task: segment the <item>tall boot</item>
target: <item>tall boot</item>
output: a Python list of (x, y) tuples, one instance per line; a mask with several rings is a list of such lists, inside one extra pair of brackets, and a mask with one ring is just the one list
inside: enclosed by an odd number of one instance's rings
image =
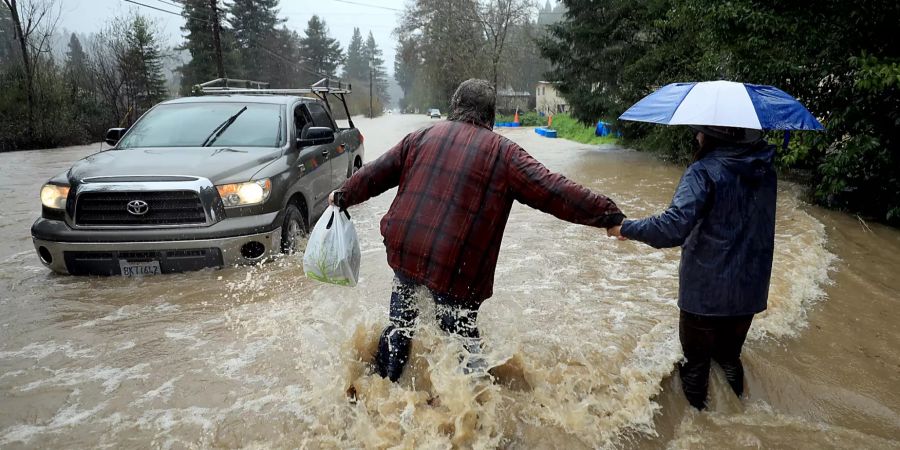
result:
[(411, 337), (406, 332), (399, 330), (393, 325), (386, 327), (381, 335), (375, 360), (376, 371), (382, 378), (389, 378), (392, 382), (396, 382), (402, 374), (404, 368), (408, 360), (411, 347)]

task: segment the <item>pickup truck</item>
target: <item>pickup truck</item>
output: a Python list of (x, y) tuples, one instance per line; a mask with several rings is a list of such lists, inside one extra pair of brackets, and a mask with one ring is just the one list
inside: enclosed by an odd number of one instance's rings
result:
[[(77, 275), (151, 275), (259, 262), (275, 254), (299, 251), (311, 223), (328, 207), (327, 196), (361, 166), (364, 156), (363, 136), (354, 126), (343, 97), (350, 89), (329, 88), (327, 79), (309, 89), (287, 90), (242, 89), (204, 88), (209, 95), (180, 98), (159, 103), (138, 119), (129, 129), (114, 128), (107, 131), (106, 142), (114, 147), (79, 160), (68, 170), (50, 179), (41, 190), (42, 213), (31, 228), (35, 248), (42, 263), (57, 273)], [(330, 110), (328, 96), (341, 100), (350, 128), (339, 128)]]

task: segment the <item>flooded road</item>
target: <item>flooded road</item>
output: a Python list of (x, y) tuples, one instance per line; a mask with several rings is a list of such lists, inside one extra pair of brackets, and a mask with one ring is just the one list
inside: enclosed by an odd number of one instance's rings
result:
[[(430, 320), (421, 320), (411, 363), (398, 385), (372, 375), (369, 365), (379, 331), (386, 324), (391, 278), (377, 224), (393, 197), (392, 191), (352, 209), (362, 251), (360, 282), (355, 289), (326, 285), (304, 278), (300, 255), (261, 265), (139, 279), (56, 276), (41, 266), (31, 246), (29, 228), (40, 210), (38, 191), (45, 180), (98, 147), (0, 154), (0, 397), (0, 448), (449, 448), (897, 448), (900, 444), (900, 296), (900, 232), (804, 204), (797, 188), (783, 182), (779, 193), (775, 261), (768, 311), (756, 318), (744, 352), (749, 398), (742, 403), (733, 398), (720, 372), (712, 376), (712, 411), (699, 414), (688, 408), (672, 369), (681, 356), (677, 335), (677, 249), (664, 251), (607, 238), (602, 230), (572, 225), (518, 204), (513, 209), (499, 259), (494, 297), (483, 305), (479, 319), (489, 359), (496, 364), (494, 384), (475, 381), (458, 371), (456, 342), (440, 333)], [(667, 205), (682, 170), (641, 153), (541, 138), (528, 129), (502, 131), (551, 168), (614, 199), (631, 218), (656, 213)], [(412, 130), (430, 123), (424, 116), (390, 116), (359, 122), (371, 160)], [(351, 403), (346, 392), (352, 385), (359, 399)]]

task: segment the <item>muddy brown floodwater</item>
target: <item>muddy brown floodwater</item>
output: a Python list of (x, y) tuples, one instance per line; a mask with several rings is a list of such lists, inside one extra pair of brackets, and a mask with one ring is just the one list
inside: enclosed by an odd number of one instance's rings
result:
[[(768, 311), (755, 320), (745, 351), (749, 398), (742, 402), (731, 396), (720, 372), (712, 376), (712, 410), (699, 414), (689, 409), (672, 371), (679, 358), (676, 299), (678, 250), (655, 250), (641, 244), (608, 239), (603, 231), (569, 224), (521, 205), (514, 206), (501, 251), (494, 297), (484, 304), (479, 320), (496, 378), (492, 384), (472, 380), (457, 369), (458, 343), (440, 333), (430, 319), (420, 321), (411, 364), (398, 385), (373, 376), (369, 365), (377, 334), (386, 321), (391, 278), (377, 224), (393, 198), (393, 191), (352, 209), (363, 252), (360, 286), (349, 288), (321, 284), (303, 277), (300, 255), (254, 266), (139, 279), (56, 276), (41, 266), (30, 243), (29, 227), (39, 212), (38, 190), (43, 181), (99, 147), (95, 146), (0, 154), (0, 448), (449, 448), (900, 448), (900, 232), (805, 204), (797, 188), (783, 182), (779, 191), (775, 261)], [(530, 129), (501, 130), (554, 170), (614, 198), (631, 218), (660, 212), (667, 204), (682, 170), (644, 154), (613, 147), (594, 147), (537, 137)], [(430, 123), (424, 116), (394, 116), (359, 121), (371, 160), (410, 131)], [(352, 403), (345, 394), (352, 385), (359, 399)]]

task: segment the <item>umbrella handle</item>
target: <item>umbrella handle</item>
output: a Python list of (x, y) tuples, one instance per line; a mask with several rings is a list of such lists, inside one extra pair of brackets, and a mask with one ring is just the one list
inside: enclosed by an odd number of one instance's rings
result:
[(785, 130), (783, 139), (782, 148), (783, 150), (787, 150), (787, 149), (789, 145), (791, 135), (789, 130)]

